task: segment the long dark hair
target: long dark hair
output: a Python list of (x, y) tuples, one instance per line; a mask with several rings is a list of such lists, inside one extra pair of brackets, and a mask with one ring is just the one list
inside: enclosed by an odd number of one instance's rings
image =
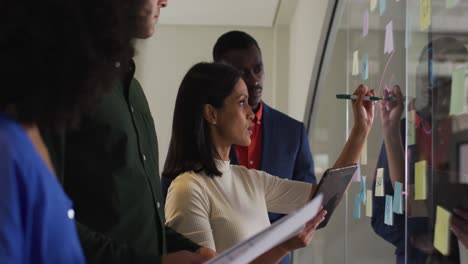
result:
[(191, 68), (185, 76), (180, 86), (176, 101), (173, 120), (172, 134), (168, 153), (162, 176), (166, 178), (173, 179), (182, 173), (193, 170), (197, 172), (203, 170), (209, 176), (221, 176), (221, 172), (217, 168), (214, 160), (216, 151), (212, 139), (208, 123), (204, 116), (203, 111), (205, 105), (209, 104), (216, 108), (221, 108), (226, 97), (230, 95), (238, 81), (241, 79), (241, 73), (231, 66), (225, 64), (213, 63), (198, 63)]
[[(138, 29), (136, 21), (137, 11), (143, 9), (144, 0), (58, 0), (26, 1), (8, 0), (0, 3), (0, 57), (3, 61), (0, 65), (0, 75), (2, 82), (0, 101), (0, 112), (11, 106), (15, 107), (17, 121), (23, 123), (36, 123), (44, 127), (69, 124), (77, 121), (83, 111), (87, 111), (94, 105), (101, 95), (109, 90), (120, 75), (120, 69), (127, 69), (134, 52), (132, 37), (134, 33)], [(118, 61), (121, 68), (115, 67)]]

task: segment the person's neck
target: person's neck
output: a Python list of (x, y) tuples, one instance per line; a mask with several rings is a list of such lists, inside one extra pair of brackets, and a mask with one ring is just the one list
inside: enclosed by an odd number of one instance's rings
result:
[(39, 155), (42, 159), (43, 161), (51, 171), (55, 176), (56, 174), (54, 168), (52, 164), (48, 150), (43, 140), (38, 127), (36, 124), (24, 124), (24, 123), (20, 125), (24, 128), (24, 129), (27, 135), (30, 139)]
[(255, 114), (259, 111), (261, 103), (260, 103), (255, 106), (251, 106), (252, 110)]
[(216, 159), (220, 159), (224, 161), (228, 161), (230, 160), (229, 155), (231, 146), (219, 146), (219, 145), (215, 147), (216, 151), (215, 156)]

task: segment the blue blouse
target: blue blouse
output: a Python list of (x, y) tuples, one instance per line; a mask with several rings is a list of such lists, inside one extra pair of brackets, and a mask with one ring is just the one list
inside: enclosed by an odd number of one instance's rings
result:
[(23, 129), (13, 120), (0, 113), (0, 263), (84, 263), (85, 261), (76, 230), (74, 219), (74, 213), (71, 202), (65, 194), (56, 178), (42, 160)]

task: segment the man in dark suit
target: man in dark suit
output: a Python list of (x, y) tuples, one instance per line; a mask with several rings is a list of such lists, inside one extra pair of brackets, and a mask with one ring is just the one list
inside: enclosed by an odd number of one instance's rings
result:
[[(243, 79), (248, 87), (249, 99), (249, 104), (255, 114), (253, 121), (254, 125), (252, 130), (251, 143), (248, 147), (238, 146), (232, 146), (230, 155), (231, 163), (243, 165), (248, 168), (261, 170), (282, 178), (312, 183), (316, 183), (313, 163), (306, 130), (304, 124), (268, 106), (262, 99), (264, 72), (261, 50), (256, 40), (245, 32), (237, 31), (230, 31), (219, 37), (213, 49), (213, 57), (215, 62), (229, 63), (243, 72)], [(283, 215), (269, 213), (271, 223), (277, 220)], [(280, 263), (289, 263), (289, 256)]]
[[(254, 125), (252, 129), (251, 144), (247, 147), (235, 146), (231, 148), (230, 158), (232, 164), (239, 164), (252, 169), (261, 170), (282, 178), (312, 183), (316, 183), (313, 163), (306, 130), (302, 123), (272, 108), (262, 101), (262, 96), (264, 76), (264, 69), (260, 47), (254, 38), (244, 32), (236, 31), (224, 33), (217, 41), (213, 50), (213, 57), (215, 62), (229, 63), (243, 72), (243, 79), (248, 87), (249, 99), (249, 104), (255, 114), (253, 121)], [(162, 186), (165, 198), (171, 181), (163, 177)], [(277, 220), (284, 215), (269, 213), (271, 223)], [(290, 262), (287, 256), (281, 263), (286, 264)]]

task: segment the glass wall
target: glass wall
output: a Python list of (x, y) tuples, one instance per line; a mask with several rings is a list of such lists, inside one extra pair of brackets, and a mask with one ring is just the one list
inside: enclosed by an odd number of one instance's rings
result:
[[(307, 115), (310, 142), (318, 178), (333, 164), (339, 155), (352, 125), (352, 111), (349, 100), (336, 100), (336, 94), (351, 94), (361, 82), (387, 100), (377, 101), (374, 124), (360, 162), (360, 169), (341, 204), (326, 227), (318, 231), (310, 247), (295, 254), (294, 263), (467, 263), (464, 241), (468, 247), (468, 218), (464, 220), (460, 212), (455, 212), (455, 208), (468, 209), (468, 90), (465, 79), (468, 62), (468, 0), (341, 0), (334, 6), (330, 26), (325, 29), (326, 42), (317, 73), (311, 86), (310, 111)], [(463, 227), (467, 233), (465, 238)]]

